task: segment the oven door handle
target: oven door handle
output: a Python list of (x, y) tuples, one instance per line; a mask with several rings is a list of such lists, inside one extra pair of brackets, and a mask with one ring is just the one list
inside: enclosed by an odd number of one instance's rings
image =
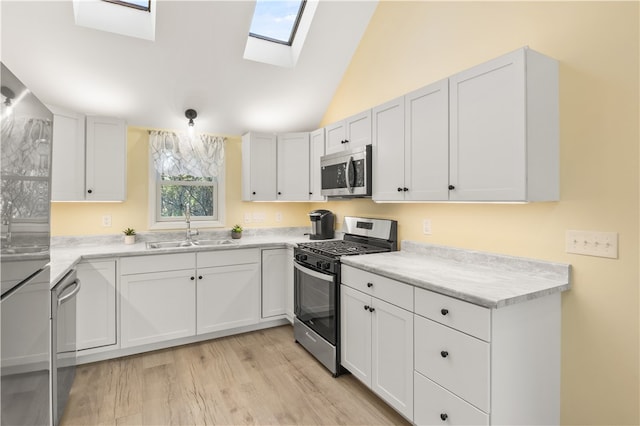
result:
[(294, 267), (304, 274), (307, 274), (315, 278), (325, 281), (329, 282), (333, 282), (335, 278), (335, 276), (331, 274), (327, 274), (318, 272), (300, 265), (298, 263), (294, 263)]

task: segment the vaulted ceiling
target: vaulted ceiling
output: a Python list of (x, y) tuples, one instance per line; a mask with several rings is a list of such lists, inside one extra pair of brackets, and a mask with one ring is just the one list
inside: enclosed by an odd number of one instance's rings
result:
[(239, 135), (249, 131), (279, 132), (312, 130), (317, 128), (326, 110), (377, 5), (377, 1), (320, 1), (298, 62), (294, 68), (285, 68), (242, 59), (255, 3), (251, 1), (176, 1), (162, 0), (157, 3), (155, 42), (82, 27), (75, 24), (72, 1), (22, 1), (2, 0), (0, 4), (1, 24), (1, 61), (15, 74), (45, 103), (81, 113), (122, 117), (132, 126), (168, 129), (181, 129), (186, 126), (185, 110), (190, 107), (198, 111), (197, 131), (228, 135)]

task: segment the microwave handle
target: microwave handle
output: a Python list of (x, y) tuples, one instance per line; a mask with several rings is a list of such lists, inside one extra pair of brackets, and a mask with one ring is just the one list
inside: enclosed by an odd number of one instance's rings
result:
[(353, 163), (353, 157), (350, 157), (346, 165), (346, 182), (347, 188), (349, 193), (353, 193), (353, 185), (351, 185), (351, 171)]

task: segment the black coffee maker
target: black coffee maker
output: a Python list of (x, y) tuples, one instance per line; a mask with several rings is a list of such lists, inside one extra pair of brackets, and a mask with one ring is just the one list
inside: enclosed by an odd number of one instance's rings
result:
[(335, 215), (331, 211), (325, 210), (315, 210), (308, 213), (311, 221), (311, 227), (310, 240), (321, 240), (334, 238)]

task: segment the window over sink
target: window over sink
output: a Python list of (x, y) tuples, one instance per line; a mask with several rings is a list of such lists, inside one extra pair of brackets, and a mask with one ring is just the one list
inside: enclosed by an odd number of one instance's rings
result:
[(149, 150), (149, 209), (150, 229), (178, 229), (184, 227), (185, 219), (185, 208), (189, 207), (192, 226), (199, 227), (224, 227), (224, 139), (205, 135), (193, 137), (172, 132), (150, 131)]

